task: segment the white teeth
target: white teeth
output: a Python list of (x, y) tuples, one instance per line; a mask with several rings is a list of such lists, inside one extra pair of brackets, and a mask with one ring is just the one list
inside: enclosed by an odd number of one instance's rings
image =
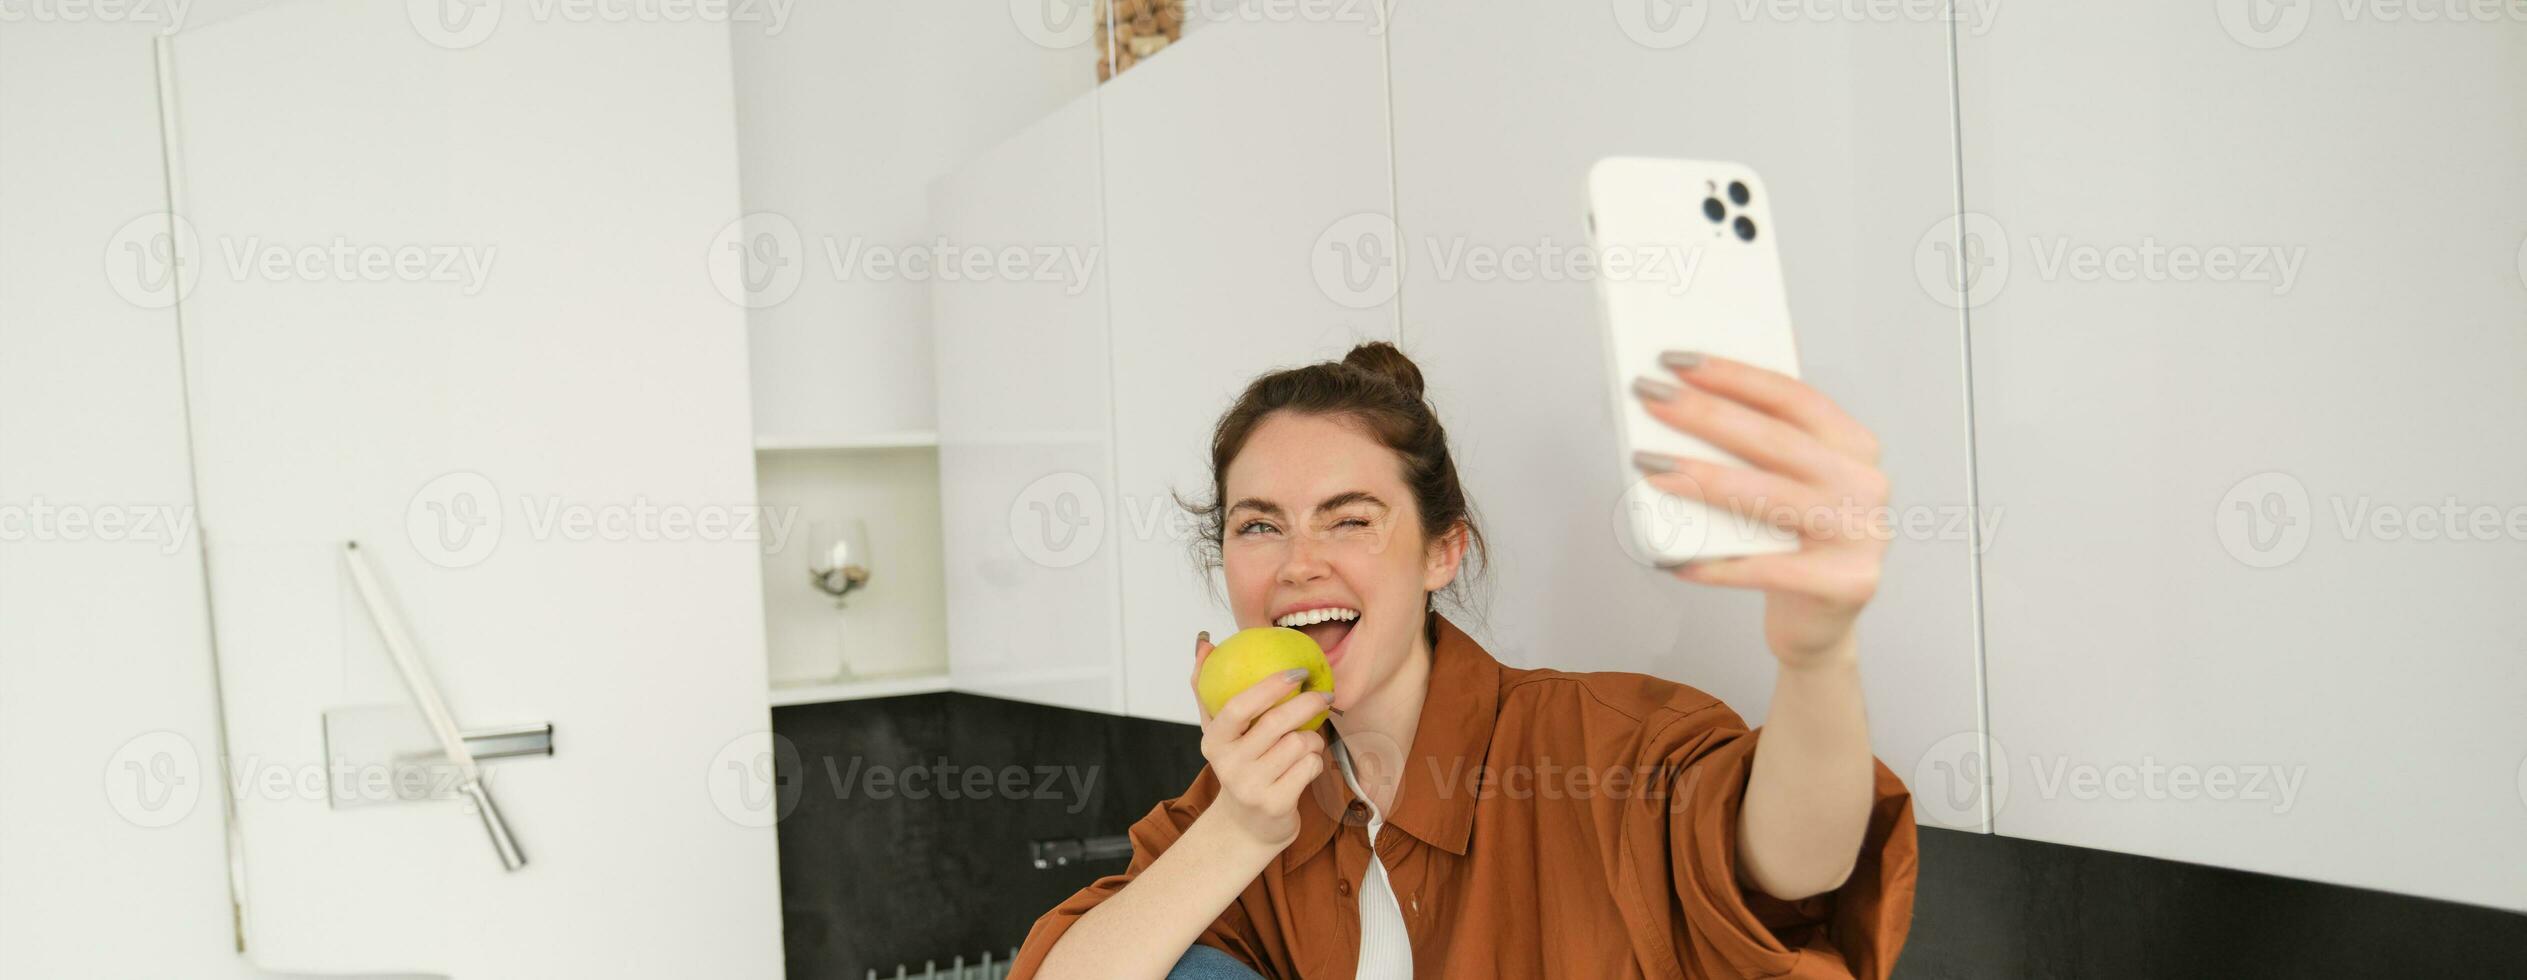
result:
[(1361, 615), (1357, 610), (1336, 607), (1310, 610), (1288, 614), (1275, 621), (1274, 626), (1295, 627), (1336, 620), (1347, 621), (1355, 620)]

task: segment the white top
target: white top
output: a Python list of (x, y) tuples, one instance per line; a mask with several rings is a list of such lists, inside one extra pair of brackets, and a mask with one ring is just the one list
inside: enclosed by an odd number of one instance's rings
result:
[(1356, 779), (1347, 749), (1338, 739), (1332, 750), (1347, 786), (1370, 809), (1367, 833), (1372, 846), (1367, 875), (1359, 887), (1361, 944), (1356, 973), (1357, 980), (1396, 980), (1414, 975), (1410, 939), (1400, 907), (1383, 864), (1374, 851), (1375, 840), (1384, 823), (1382, 813), (1365, 795)]

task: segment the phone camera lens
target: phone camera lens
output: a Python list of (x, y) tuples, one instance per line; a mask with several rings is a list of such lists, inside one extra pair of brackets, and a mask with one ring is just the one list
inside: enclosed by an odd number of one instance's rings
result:
[(1755, 223), (1748, 217), (1741, 215), (1736, 218), (1733, 225), (1735, 233), (1741, 240), (1750, 242), (1755, 239), (1757, 231)]
[(1731, 201), (1740, 206), (1745, 206), (1751, 202), (1751, 191), (1747, 185), (1741, 181), (1732, 181), (1728, 188), (1728, 194)]
[(1725, 207), (1718, 197), (1710, 197), (1703, 202), (1703, 212), (1709, 220), (1716, 223), (1725, 220)]

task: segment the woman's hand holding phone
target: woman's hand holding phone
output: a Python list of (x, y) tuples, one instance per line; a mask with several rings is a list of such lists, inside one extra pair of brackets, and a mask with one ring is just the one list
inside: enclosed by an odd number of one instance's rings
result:
[[(1229, 699), (1216, 714), (1203, 713), (1201, 750), (1219, 783), (1221, 791), (1200, 819), (1219, 821), (1240, 839), (1276, 854), (1296, 838), (1300, 826), (1297, 801), (1326, 766), (1324, 735), (1299, 728), (1328, 708), (1330, 696), (1310, 692), (1294, 698), (1287, 697), (1305, 681), (1305, 670), (1270, 675)], [(1196, 639), (1195, 678), (1213, 646), (1206, 632)]]

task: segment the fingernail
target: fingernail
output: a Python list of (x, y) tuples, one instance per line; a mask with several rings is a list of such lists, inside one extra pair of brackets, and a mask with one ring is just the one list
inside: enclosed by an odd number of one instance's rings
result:
[(1309, 671), (1305, 668), (1294, 668), (1280, 673), (1280, 678), (1285, 681), (1294, 684), (1302, 682), (1307, 678)]
[(1685, 370), (1700, 366), (1704, 360), (1704, 355), (1698, 351), (1671, 350), (1661, 354), (1659, 361), (1663, 366), (1673, 369)]
[(1649, 377), (1637, 377), (1631, 385), (1635, 394), (1651, 401), (1664, 402), (1673, 400), (1679, 393), (1680, 389), (1673, 383)]
[(1677, 468), (1674, 459), (1664, 454), (1641, 451), (1636, 451), (1633, 455), (1633, 462), (1636, 467), (1648, 473), (1654, 474), (1674, 472)]
[(1208, 642), (1211, 636), (1206, 629), (1198, 633), (1197, 638), (1197, 642)]
[(1330, 691), (1316, 692), (1321, 694), (1328, 706), (1332, 704), (1335, 698), (1334, 693)]

